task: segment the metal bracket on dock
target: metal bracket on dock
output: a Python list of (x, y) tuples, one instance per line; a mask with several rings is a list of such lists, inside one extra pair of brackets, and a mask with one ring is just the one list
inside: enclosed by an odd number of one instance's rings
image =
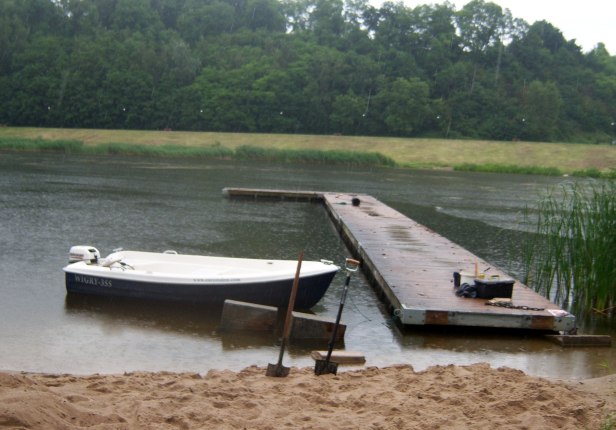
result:
[(394, 315), (399, 319), (402, 324), (415, 325), (424, 325), (426, 324), (425, 320), (426, 312), (425, 310), (409, 308), (406, 305), (402, 304), (402, 308), (394, 310)]
[(563, 332), (568, 333), (572, 331), (576, 328), (576, 319), (574, 315), (570, 314), (562, 317), (554, 317), (554, 330)]
[(529, 329), (535, 329), (559, 332), (569, 332), (575, 328), (576, 320), (575, 316), (570, 314), (561, 316), (518, 314), (488, 315), (480, 313), (470, 312), (460, 312), (429, 310), (407, 307), (409, 306), (402, 304), (401, 307), (395, 310), (394, 314), (400, 321), (403, 325), (438, 325), (461, 326), (489, 327)]

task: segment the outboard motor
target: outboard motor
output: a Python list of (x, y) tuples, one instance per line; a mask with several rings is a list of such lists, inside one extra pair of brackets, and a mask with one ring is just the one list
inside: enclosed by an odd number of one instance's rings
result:
[(69, 264), (75, 263), (81, 261), (85, 261), (89, 264), (96, 264), (100, 256), (100, 252), (96, 248), (89, 246), (71, 246), (69, 253)]

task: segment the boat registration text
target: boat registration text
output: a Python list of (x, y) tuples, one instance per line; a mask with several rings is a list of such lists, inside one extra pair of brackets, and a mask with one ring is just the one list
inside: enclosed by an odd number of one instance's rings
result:
[(108, 279), (96, 278), (96, 277), (80, 275), (75, 273), (75, 281), (79, 283), (84, 284), (101, 287), (113, 287), (112, 280)]

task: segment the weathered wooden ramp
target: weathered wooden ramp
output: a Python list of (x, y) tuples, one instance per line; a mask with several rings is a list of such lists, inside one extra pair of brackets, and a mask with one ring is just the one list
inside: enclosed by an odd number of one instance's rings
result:
[(489, 268), (489, 274), (507, 277), (505, 273), (461, 247), (407, 217), (369, 195), (323, 192), (325, 193), (225, 188), (224, 193), (230, 197), (261, 197), (299, 200), (322, 201), (336, 227), (356, 258), (361, 260), (363, 271), (392, 312), (404, 325), (440, 325), (509, 328), (568, 332), (575, 329), (575, 317), (527, 287), (516, 281), (513, 289), (512, 304), (515, 308), (490, 306), (486, 305), (487, 300), (463, 298), (455, 295), (452, 280), (454, 271), (464, 270), (473, 271), (476, 263), (481, 273)]

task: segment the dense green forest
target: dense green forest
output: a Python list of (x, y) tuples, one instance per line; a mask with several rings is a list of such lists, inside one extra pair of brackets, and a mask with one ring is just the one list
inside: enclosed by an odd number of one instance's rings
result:
[(152, 129), (400, 136), (462, 137), (507, 140), (610, 142), (616, 132), (616, 59), (601, 44), (585, 54), (574, 40), (566, 41), (561, 32), (546, 20), (528, 24), (494, 3), (472, 0), (459, 10), (449, 3), (408, 7), (401, 3), (386, 2), (378, 8), (363, 0), (0, 0), (0, 124), (19, 126)]

